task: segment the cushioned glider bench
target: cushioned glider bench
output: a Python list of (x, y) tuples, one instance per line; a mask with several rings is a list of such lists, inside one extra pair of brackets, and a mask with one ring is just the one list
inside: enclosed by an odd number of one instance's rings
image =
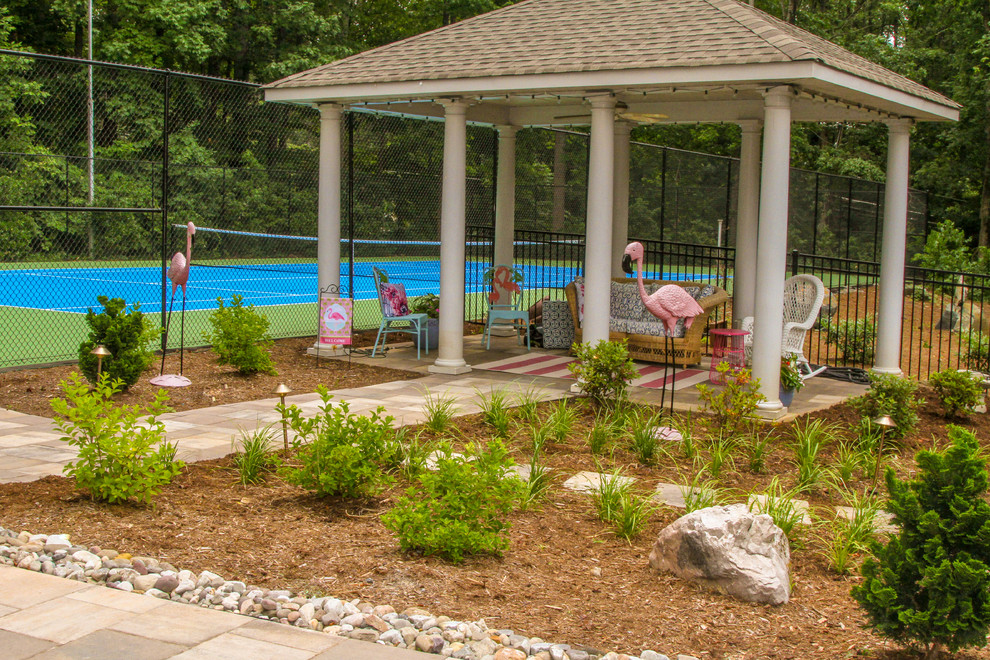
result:
[[(690, 329), (685, 330), (683, 319), (678, 321), (673, 342), (672, 355), (668, 355), (668, 347), (663, 323), (648, 311), (642, 301), (636, 280), (629, 278), (613, 278), (611, 285), (609, 320), (609, 339), (615, 341), (627, 338), (630, 357), (638, 360), (673, 364), (684, 367), (699, 363), (701, 359), (703, 334), (710, 314), (714, 308), (728, 300), (728, 294), (722, 288), (701, 282), (683, 281), (644, 280), (644, 286), (649, 296), (662, 286), (670, 284), (681, 286), (698, 301), (704, 312), (696, 317)], [(565, 293), (575, 328), (575, 341), (580, 343), (582, 339), (582, 325), (583, 315), (579, 314), (578, 287), (584, 285), (580, 277), (565, 287)]]

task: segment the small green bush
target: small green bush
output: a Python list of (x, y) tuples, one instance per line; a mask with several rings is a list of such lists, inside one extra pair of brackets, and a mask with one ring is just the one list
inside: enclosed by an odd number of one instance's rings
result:
[(392, 480), (382, 467), (383, 463), (392, 464), (394, 451), (392, 417), (383, 415), (384, 409), (380, 407), (368, 416), (350, 415), (348, 402), (331, 403), (332, 395), (321, 385), (317, 390), (323, 402), (320, 414), (312, 418), (304, 418), (301, 410), (295, 404), (287, 408), (286, 417), (290, 427), (296, 434), (293, 444), (297, 451), (294, 463), (284, 465), (282, 471), (287, 481), (312, 491), (321, 496), (338, 495), (352, 498), (373, 495)]
[(947, 428), (952, 445), (943, 451), (922, 451), (917, 454), (918, 478), (908, 481), (897, 480), (892, 470), (887, 470), (887, 485), (890, 498), (888, 507), (901, 529), (886, 545), (871, 544), (876, 559), (867, 559), (862, 567), (863, 583), (852, 588), (852, 595), (866, 611), (870, 624), (877, 632), (898, 642), (923, 645), (929, 657), (935, 656), (943, 645), (953, 652), (965, 646), (985, 646), (990, 625), (990, 506), (985, 500), (988, 482), (986, 460), (980, 453), (979, 444), (973, 432), (951, 425)]
[(914, 429), (918, 421), (917, 408), (922, 402), (916, 395), (918, 384), (908, 379), (889, 374), (870, 373), (870, 389), (861, 396), (850, 400), (850, 404), (865, 418), (872, 419), (882, 415), (890, 415), (896, 424), (896, 428), (888, 430), (888, 437), (903, 438)]
[(757, 405), (766, 399), (759, 391), (760, 381), (752, 377), (750, 369), (736, 369), (726, 361), (718, 365), (717, 369), (726, 384), (720, 387), (703, 384), (697, 385), (703, 410), (714, 417), (714, 426), (721, 429), (731, 436), (736, 436), (749, 429), (756, 418)]
[(239, 373), (247, 375), (257, 373), (276, 374), (268, 348), (273, 342), (268, 334), (269, 322), (266, 316), (256, 310), (253, 305), (243, 306), (243, 296), (234, 294), (229, 306), (225, 306), (222, 296), (217, 298), (218, 307), (209, 317), (211, 330), (203, 333), (204, 340), (211, 344), (213, 352), (217, 355), (219, 365), (229, 364), (237, 367)]
[(232, 459), (239, 476), (238, 482), (242, 485), (256, 485), (264, 482), (268, 473), (278, 466), (279, 460), (272, 450), (275, 437), (275, 429), (274, 424), (268, 424), (251, 431), (241, 430), (241, 447), (238, 452), (236, 441), (232, 441), (232, 445), (235, 450)]
[(465, 457), (453, 456), (449, 446), (440, 451), (436, 472), (422, 473), (418, 486), (411, 487), (391, 511), (382, 516), (383, 525), (397, 535), (402, 550), (440, 556), (456, 563), (468, 554), (500, 554), (509, 546), (507, 516), (525, 496), (526, 486), (520, 479), (505, 474), (513, 462), (504, 445), (499, 440), (491, 440), (485, 450), (468, 445)]
[(983, 402), (984, 396), (981, 380), (978, 376), (967, 371), (957, 371), (952, 368), (932, 374), (929, 378), (929, 382), (935, 391), (943, 408), (945, 417), (953, 417), (970, 409)]
[(136, 406), (115, 406), (110, 399), (120, 390), (122, 383), (119, 379), (111, 381), (105, 372), (92, 390), (76, 372), (60, 384), (66, 398), (54, 398), (51, 403), (55, 416), (54, 424), (63, 435), (61, 439), (77, 449), (78, 458), (65, 466), (63, 471), (75, 480), (78, 487), (88, 491), (93, 499), (114, 503), (132, 499), (147, 504), (180, 472), (183, 462), (175, 460), (175, 445), (165, 442), (165, 426), (155, 417), (167, 410), (168, 395), (160, 389), (152, 404), (146, 409)]
[(160, 336), (160, 328), (153, 326), (139, 309), (140, 305), (136, 302), (128, 312), (125, 299), (98, 296), (98, 300), (104, 309), (99, 315), (89, 308), (85, 318), (90, 330), (88, 337), (79, 347), (79, 369), (90, 383), (96, 383), (98, 358), (90, 353), (97, 345), (101, 344), (112, 354), (102, 360), (102, 373), (107, 375), (110, 381), (120, 380), (119, 389), (123, 390), (137, 382), (141, 375), (154, 359), (153, 344)]
[(625, 339), (618, 342), (601, 340), (594, 346), (587, 343), (574, 345), (574, 352), (579, 361), (569, 364), (568, 368), (580, 382), (583, 391), (598, 405), (619, 405), (625, 401), (627, 388), (630, 382), (639, 375), (628, 352)]
[(825, 343), (837, 346), (845, 362), (854, 364), (871, 365), (873, 361), (876, 341), (876, 329), (872, 320), (865, 318), (855, 320), (841, 320), (831, 321), (821, 324), (825, 334)]

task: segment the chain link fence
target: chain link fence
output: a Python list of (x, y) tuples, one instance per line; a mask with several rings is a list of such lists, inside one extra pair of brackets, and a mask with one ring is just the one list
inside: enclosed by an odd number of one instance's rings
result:
[[(187, 303), (186, 345), (200, 344), (218, 297), (242, 296), (267, 314), (274, 337), (313, 336), (317, 326), (316, 259), (319, 114), (312, 108), (265, 102), (257, 85), (158, 70), (0, 50), (0, 368), (73, 360), (86, 331), (83, 314), (101, 294), (137, 304), (158, 323), (171, 302), (164, 268), (172, 253), (185, 250), (187, 222), (197, 225)], [(394, 274), (412, 295), (438, 291), (440, 198), (443, 144), (443, 122), (352, 112), (345, 115), (341, 285), (355, 300), (355, 329), (377, 328), (380, 316), (370, 270), (374, 264)], [(560, 268), (582, 270), (588, 175), (588, 134), (577, 131), (525, 129), (517, 137), (516, 237), (520, 259), (532, 257), (547, 267), (535, 268), (530, 286), (543, 292), (559, 287)], [(631, 152), (629, 234), (643, 240), (704, 247), (734, 244), (738, 160), (633, 142)], [(879, 254), (883, 184), (792, 170), (790, 248), (873, 261)], [(467, 171), (468, 283), (475, 290), (492, 258), (497, 132), (487, 127), (469, 126)], [(943, 217), (965, 214), (964, 204), (912, 191), (910, 251), (920, 250), (927, 228)]]

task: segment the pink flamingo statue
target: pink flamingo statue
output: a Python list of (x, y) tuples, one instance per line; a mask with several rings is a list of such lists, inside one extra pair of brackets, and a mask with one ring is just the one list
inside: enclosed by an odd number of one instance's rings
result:
[[(632, 242), (625, 248), (622, 264), (623, 271), (632, 275), (632, 262), (635, 261), (637, 268), (637, 278), (641, 300), (648, 311), (662, 321), (665, 327), (665, 346), (672, 368), (671, 401), (670, 411), (673, 412), (674, 396), (674, 376), (676, 376), (676, 362), (673, 362), (673, 337), (678, 319), (683, 318), (685, 329), (689, 329), (693, 323), (696, 316), (704, 312), (703, 308), (682, 287), (673, 284), (663, 286), (651, 295), (647, 294), (643, 281), (643, 264), (644, 248), (640, 242)], [(667, 375), (667, 363), (665, 363), (661, 399), (661, 411), (665, 401)]]
[[(190, 221), (187, 225), (187, 242), (185, 255), (177, 251), (172, 258), (166, 275), (172, 284), (172, 289), (166, 323), (161, 370), (159, 376), (152, 379), (152, 384), (168, 387), (182, 387), (190, 384), (189, 379), (182, 376), (183, 364), (184, 334), (184, 317), (187, 292), (187, 285), (191, 263), (191, 251), (196, 230), (195, 224)], [(183, 293), (180, 326), (180, 367), (178, 375), (164, 375), (164, 366), (168, 334), (176, 289), (181, 287)]]

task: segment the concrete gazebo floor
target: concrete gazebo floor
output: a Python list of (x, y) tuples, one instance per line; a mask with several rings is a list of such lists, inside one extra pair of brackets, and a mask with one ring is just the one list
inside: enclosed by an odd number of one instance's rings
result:
[[(772, 421), (783, 422), (792, 420), (796, 417), (827, 408), (862, 394), (867, 390), (867, 386), (820, 377), (807, 380), (805, 387), (796, 395), (786, 414)], [(527, 353), (525, 346), (519, 346), (513, 337), (492, 337), (491, 350), (486, 350), (480, 335), (469, 335), (464, 338), (464, 359), (470, 365), (485, 364)], [(416, 360), (416, 349), (409, 343), (391, 345), (386, 357), (375, 358), (352, 356), (351, 360), (372, 366), (377, 365), (429, 374), (429, 367), (437, 357), (435, 351)], [(556, 391), (569, 388), (574, 381), (570, 379), (551, 378), (543, 376), (528, 376), (473, 368), (472, 372), (463, 375), (495, 385), (523, 379)], [(699, 391), (693, 386), (676, 391), (674, 409), (682, 412), (702, 410)], [(631, 387), (629, 396), (632, 401), (645, 404), (659, 405), (661, 401), (661, 390), (638, 387)], [(561, 356), (568, 355), (566, 350), (534, 348), (530, 351), (533, 355), (546, 354)], [(708, 371), (710, 365), (710, 356), (703, 356), (700, 369)], [(669, 406), (670, 394), (668, 389), (666, 401)]]

